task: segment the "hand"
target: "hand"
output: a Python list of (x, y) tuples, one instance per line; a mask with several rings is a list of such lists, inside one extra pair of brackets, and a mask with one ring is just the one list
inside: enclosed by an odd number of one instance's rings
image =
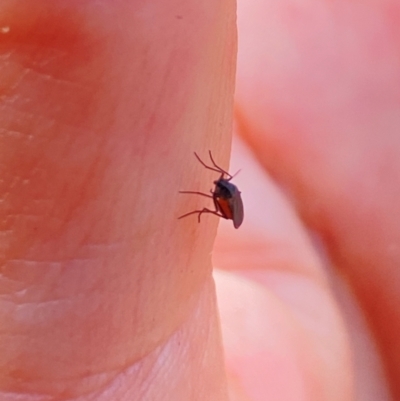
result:
[[(214, 176), (197, 165), (192, 153), (213, 150), (214, 157), (225, 167), (228, 157), (235, 56), (234, 4), (221, 3), (153, 2), (35, 2), (35, 8), (21, 1), (2, 4), (2, 104), (0, 218), (2, 224), (0, 372), (2, 397), (72, 398), (104, 400), (225, 400), (227, 392), (210, 261), (217, 219), (208, 215), (199, 226), (196, 218), (178, 221), (176, 217), (205, 200), (178, 196), (178, 190), (208, 186)], [(319, 233), (335, 265), (346, 273), (372, 323), (382, 350), (379, 355), (369, 348), (368, 355), (386, 357), (388, 377), (396, 381), (395, 351), (384, 344), (398, 333), (396, 314), (396, 241), (395, 207), (394, 174), (382, 182), (376, 173), (387, 157), (380, 157), (392, 137), (388, 126), (381, 148), (367, 147), (377, 128), (365, 133), (365, 115), (359, 116), (365, 107), (353, 100), (358, 117), (351, 132), (336, 142), (342, 131), (336, 124), (347, 121), (330, 106), (324, 112), (333, 119), (320, 121), (320, 96), (311, 97), (309, 85), (298, 88), (297, 70), (314, 82), (315, 75), (299, 62), (283, 74), (279, 64), (274, 71), (269, 60), (258, 62), (246, 63), (255, 69), (254, 79), (242, 76), (244, 66), (240, 62), (237, 105), (241, 133), (265, 166), (286, 186), (299, 206), (306, 224)], [(265, 384), (276, 383), (274, 396), (313, 399), (351, 399), (352, 374), (358, 371), (350, 363), (352, 344), (342, 319), (350, 310), (337, 307), (317, 253), (283, 195), (257, 179), (247, 185), (243, 181), (254, 163), (249, 154), (236, 180), (246, 201), (246, 222), (235, 232), (228, 221), (229, 241), (219, 242), (215, 265), (227, 267), (221, 242), (249, 279), (241, 280), (229, 273), (219, 273), (218, 282), (224, 328), (247, 320), (250, 313), (266, 325), (249, 327), (247, 343), (232, 343), (224, 330), (230, 388), (236, 395), (242, 392), (251, 399), (264, 399)], [(350, 140), (363, 164), (336, 163), (337, 156)], [(283, 82), (291, 90), (310, 97), (288, 103), (279, 97)], [(265, 207), (274, 197), (279, 214), (271, 227), (271, 207)], [(309, 35), (297, 47), (302, 50), (316, 35)], [(266, 101), (259, 90), (265, 88), (274, 97)], [(231, 252), (235, 243), (245, 248), (238, 255)], [(241, 315), (228, 315), (240, 305)], [(271, 77), (260, 82), (261, 72)], [(389, 164), (385, 172), (398, 171)], [(288, 120), (297, 129), (284, 127)], [(266, 375), (255, 376), (267, 366)], [(273, 71), (284, 77), (277, 81)], [(366, 334), (364, 325), (357, 333)], [(372, 178), (362, 186), (366, 175)]]
[(234, 152), (234, 172), (239, 164), (243, 171), (234, 180), (242, 191), (245, 208), (245, 223), (238, 234), (222, 224), (214, 255), (215, 265), (233, 271), (217, 275), (217, 280), (228, 365), (233, 391), (254, 400), (386, 400), (391, 389), (394, 399), (399, 399), (400, 356), (397, 345), (400, 337), (399, 246), (400, 242), (399, 193), (399, 106), (397, 13), (388, 12), (383, 3), (347, 3), (242, 1), (239, 5), (239, 50), (236, 109), (238, 133), (251, 150), (251, 154), (239, 141)]
[(235, 56), (235, 11), (233, 3), (157, 1), (41, 1), (2, 2), (0, 6), (1, 132), (0, 158), (1, 285), (0, 399), (159, 400), (225, 400), (227, 393), (210, 256), (218, 219), (210, 219), (199, 226), (195, 220), (178, 221), (177, 216), (197, 202), (178, 193), (184, 186), (206, 184), (210, 174), (197, 166), (192, 152), (215, 148), (215, 158), (227, 164), (232, 118)]

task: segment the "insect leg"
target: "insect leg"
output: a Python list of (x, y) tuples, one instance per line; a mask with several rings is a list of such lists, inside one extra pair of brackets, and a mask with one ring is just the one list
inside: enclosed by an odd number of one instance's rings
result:
[(212, 156), (212, 154), (210, 150), (209, 151), (209, 155), (212, 162), (215, 168), (219, 170), (218, 171), (224, 174), (228, 177), (228, 180), (232, 179), (234, 177), (231, 175), (226, 171), (219, 166), (217, 165)]
[(210, 170), (215, 171), (221, 173), (225, 173), (225, 171), (221, 169), (217, 166), (214, 166), (217, 168), (214, 168), (205, 164), (200, 158), (195, 151), (194, 153), (199, 162), (206, 168)]
[(206, 213), (210, 213), (216, 215), (216, 216), (226, 218), (226, 217), (216, 211), (213, 211), (209, 209), (205, 208), (201, 209), (203, 210), (196, 210), (185, 214), (177, 218), (180, 219), (186, 217), (193, 214), (198, 214), (198, 222), (200, 223), (201, 214)]
[(202, 214), (204, 213), (208, 213), (213, 214), (219, 217), (226, 218), (224, 215), (220, 214), (217, 210), (213, 211), (209, 209), (205, 208), (204, 207), (202, 211), (199, 211), (198, 217), (198, 221), (200, 224), (200, 219)]
[(204, 196), (209, 198), (213, 198), (213, 196), (211, 195), (206, 194), (201, 192), (195, 191), (179, 191), (179, 193), (188, 194), (194, 194)]

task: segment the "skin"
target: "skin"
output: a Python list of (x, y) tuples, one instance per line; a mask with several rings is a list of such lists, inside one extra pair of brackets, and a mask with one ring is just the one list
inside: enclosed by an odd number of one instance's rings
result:
[[(214, 261), (248, 277), (251, 281), (238, 281), (224, 275), (220, 293), (222, 316), (227, 315), (224, 331), (235, 391), (243, 394), (241, 399), (312, 399), (369, 400), (399, 398), (399, 278), (398, 268), (400, 229), (398, 212), (398, 112), (398, 37), (394, 2), (360, 4), (307, 2), (254, 2), (239, 3), (239, 27), (241, 48), (239, 52), (236, 109), (238, 131), (260, 163), (286, 191), (278, 194), (274, 185), (248, 155), (239, 160), (244, 172), (252, 167), (250, 174), (258, 184), (251, 189), (259, 195), (249, 200), (244, 197), (249, 192), (248, 177), (237, 183), (243, 193), (248, 218), (255, 211), (246, 240), (237, 241), (226, 233), (216, 246), (218, 256)], [(236, 306), (229, 303), (229, 288), (242, 289), (235, 296)], [(296, 206), (301, 222), (282, 198), (290, 199)], [(237, 155), (247, 153), (239, 145)]]
[[(177, 195), (184, 183), (193, 181), (194, 168), (182, 169), (193, 159), (192, 152), (205, 146), (204, 132), (208, 132), (211, 148), (229, 141), (232, 118), (236, 44), (234, 4), (228, 1), (206, 6), (172, 1), (145, 2), (135, 1), (40, 1), (34, 6), (20, 0), (1, 2), (2, 26), (9, 26), (1, 44), (2, 94), (1, 145), (2, 224), (1, 281), (0, 388), (5, 399), (62, 399), (132, 400), (159, 399), (162, 394), (174, 394), (177, 400), (225, 399), (227, 394), (210, 254), (218, 220), (201, 227), (189, 220), (179, 223), (177, 217), (190, 201)], [(214, 154), (224, 164), (229, 157), (219, 150)]]
[[(176, 220), (181, 213), (204, 207), (204, 198), (178, 195), (178, 190), (201, 190), (215, 179), (213, 173), (198, 166), (192, 151), (205, 155), (210, 148), (221, 167), (228, 167), (236, 58), (235, 3), (226, 0), (201, 2), (161, 1), (37, 1), (34, 8), (27, 0), (5, 0), (0, 4), (0, 103), (0, 264), (0, 399), (13, 400), (224, 400), (268, 400), (373, 400), (399, 396), (399, 288), (400, 228), (398, 211), (398, 68), (398, 21), (391, 2), (337, 3), (244, 2), (239, 5), (240, 47), (236, 88), (236, 131), (242, 139), (235, 142), (232, 175), (239, 166), (243, 171), (233, 180), (243, 194), (246, 221), (235, 231), (231, 221), (222, 222), (215, 246), (218, 219), (214, 216)], [(212, 274), (212, 264), (220, 268), (215, 275), (219, 306)]]

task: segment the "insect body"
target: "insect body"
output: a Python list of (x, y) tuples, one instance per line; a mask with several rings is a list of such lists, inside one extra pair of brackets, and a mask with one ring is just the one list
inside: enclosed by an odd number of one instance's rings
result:
[(203, 166), (208, 169), (220, 173), (221, 175), (219, 179), (214, 181), (215, 187), (213, 192), (211, 189), (211, 195), (195, 191), (180, 191), (180, 193), (195, 194), (207, 197), (213, 199), (215, 210), (211, 210), (207, 208), (203, 208), (202, 210), (196, 210), (185, 214), (179, 217), (180, 219), (193, 214), (198, 214), (198, 221), (200, 222), (201, 215), (204, 213), (210, 213), (229, 220), (232, 220), (235, 228), (239, 228), (243, 221), (244, 215), (243, 204), (240, 192), (236, 186), (230, 182), (233, 176), (231, 175), (216, 164), (212, 156), (211, 151), (209, 151), (209, 154), (213, 167), (206, 165), (195, 152), (196, 157)]

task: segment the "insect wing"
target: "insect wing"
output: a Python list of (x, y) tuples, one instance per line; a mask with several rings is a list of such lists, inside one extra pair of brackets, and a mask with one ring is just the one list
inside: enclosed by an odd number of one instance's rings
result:
[(244, 217), (244, 209), (242, 200), (240, 192), (239, 191), (231, 198), (230, 202), (231, 204), (232, 218), (235, 229), (239, 228), (243, 221)]

